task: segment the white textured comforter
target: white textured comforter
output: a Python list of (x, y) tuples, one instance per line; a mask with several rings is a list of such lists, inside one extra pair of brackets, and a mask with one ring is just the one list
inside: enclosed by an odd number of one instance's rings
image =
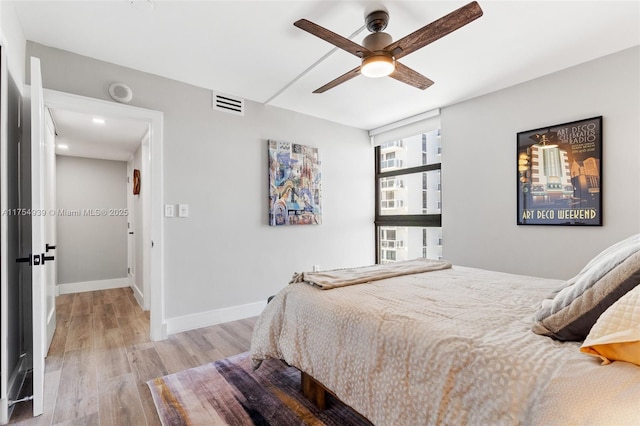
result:
[(257, 363), (264, 358), (278, 358), (306, 372), (329, 388), (344, 401), (377, 425), (517, 425), (640, 424), (640, 367), (622, 361), (603, 366), (594, 358), (579, 352), (579, 343), (561, 343), (531, 332), (532, 317), (544, 296), (561, 285), (561, 281), (514, 275), (455, 266), (451, 269), (392, 278), (330, 290), (321, 290), (304, 283), (291, 284), (282, 290), (267, 306), (255, 326), (251, 349), (252, 358)]

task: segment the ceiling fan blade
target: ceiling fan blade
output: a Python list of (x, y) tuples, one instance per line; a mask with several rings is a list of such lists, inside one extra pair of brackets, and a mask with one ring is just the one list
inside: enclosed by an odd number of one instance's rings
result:
[(370, 51), (364, 47), (344, 37), (305, 19), (300, 19), (294, 23), (295, 26), (308, 32), (352, 54), (361, 58), (365, 53), (370, 53)]
[(322, 93), (332, 88), (353, 78), (360, 75), (360, 67), (357, 67), (337, 78), (321, 87), (315, 90), (313, 93)]
[(483, 12), (477, 2), (474, 1), (466, 5), (421, 28), (384, 48), (393, 54), (397, 60), (437, 40), (482, 16)]
[(396, 61), (395, 66), (396, 66), (395, 71), (391, 74), (389, 76), (397, 80), (422, 90), (424, 90), (434, 84), (434, 82), (428, 78), (408, 67)]

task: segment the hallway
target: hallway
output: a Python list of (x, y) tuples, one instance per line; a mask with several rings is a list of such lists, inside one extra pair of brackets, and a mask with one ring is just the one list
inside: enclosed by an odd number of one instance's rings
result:
[(141, 310), (129, 287), (63, 295), (56, 298), (57, 327), (46, 362), (44, 414), (37, 418), (31, 418), (31, 402), (19, 403), (12, 416), (10, 424), (39, 425), (160, 425), (146, 381), (157, 377), (200, 365), (248, 350), (255, 318), (247, 319), (176, 334), (163, 341), (153, 342), (149, 340), (149, 313)]

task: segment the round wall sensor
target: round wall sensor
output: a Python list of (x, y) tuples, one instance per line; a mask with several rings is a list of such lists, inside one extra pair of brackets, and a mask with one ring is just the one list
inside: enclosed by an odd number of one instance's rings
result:
[(116, 101), (123, 103), (127, 103), (131, 101), (133, 96), (133, 93), (130, 87), (122, 83), (112, 83), (109, 87), (108, 91), (111, 97)]

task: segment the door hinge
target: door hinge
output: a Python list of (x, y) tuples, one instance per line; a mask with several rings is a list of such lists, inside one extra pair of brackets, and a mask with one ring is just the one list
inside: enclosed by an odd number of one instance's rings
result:
[(131, 272), (131, 268), (129, 267), (126, 269), (128, 270), (128, 274), (132, 273)]

